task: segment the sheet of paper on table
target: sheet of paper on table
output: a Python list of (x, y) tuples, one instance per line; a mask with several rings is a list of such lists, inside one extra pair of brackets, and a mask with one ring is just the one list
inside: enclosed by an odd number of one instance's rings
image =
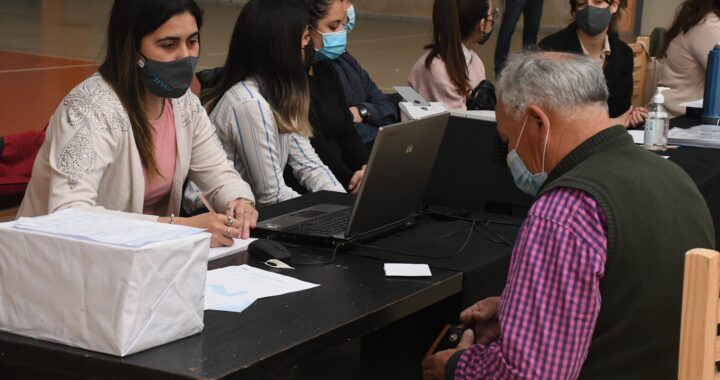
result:
[(231, 266), (213, 270), (207, 272), (205, 296), (205, 310), (215, 310), (237, 312), (241, 312), (253, 303), (257, 299), (281, 295), (304, 290), (319, 286), (320, 285), (299, 280), (291, 277), (245, 265)]
[(720, 128), (715, 126), (699, 125), (687, 129), (677, 128), (671, 128), (668, 133), (668, 144), (682, 146), (686, 146), (719, 149), (720, 145)]
[(247, 251), (249, 244), (258, 239), (254, 238), (244, 239), (246, 240), (235, 238), (233, 246), (223, 247), (210, 248), (209, 253), (208, 261), (212, 261), (218, 259), (240, 252), (244, 252)]

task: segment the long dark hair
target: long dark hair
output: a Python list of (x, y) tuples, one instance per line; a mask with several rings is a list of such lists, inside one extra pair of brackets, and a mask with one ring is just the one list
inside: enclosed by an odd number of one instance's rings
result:
[(434, 0), (432, 19), (433, 23), (433, 42), (424, 48), (431, 49), (425, 61), (425, 67), (429, 70), (433, 59), (438, 57), (444, 62), (448, 75), (460, 94), (467, 96), (471, 90), (469, 82), (469, 73), (462, 49), (462, 41), (471, 35), (480, 21), (488, 18), (489, 0)]
[(140, 57), (139, 53), (142, 38), (153, 32), (173, 16), (189, 11), (194, 17), (199, 30), (202, 24), (202, 12), (194, 0), (115, 0), (111, 12), (107, 35), (107, 50), (105, 58), (98, 71), (114, 90), (129, 116), (135, 141), (142, 164), (150, 176), (159, 175), (154, 150), (151, 127), (147, 118), (142, 100), (144, 97), (145, 89), (140, 80), (137, 62)]
[(666, 34), (663, 48), (660, 57), (665, 57), (670, 43), (673, 39), (682, 33), (686, 33), (694, 26), (703, 22), (708, 14), (713, 12), (720, 17), (720, 1), (716, 0), (685, 0), (678, 8), (676, 12), (676, 16), (670, 28)]
[(307, 74), (302, 59), (300, 41), (308, 25), (308, 12), (303, 2), (296, 0), (251, 0), (244, 6), (237, 19), (231, 40), (226, 62), (218, 79), (202, 92), (201, 98), (208, 111), (212, 111), (226, 92), (237, 83), (253, 76), (258, 82), (260, 92), (273, 109), (279, 131), (283, 133), (295, 132), (309, 137), (312, 131), (308, 119), (310, 99)]
[(308, 7), (309, 17), (310, 17), (309, 22), (313, 27), (317, 27), (319, 20), (327, 16), (330, 8), (334, 1), (342, 1), (340, 0), (305, 0)]
[[(618, 24), (622, 16), (623, 9), (627, 7), (627, 0), (605, 0), (605, 2), (611, 5), (616, 1), (618, 2), (618, 9), (612, 16), (610, 23), (608, 27), (608, 35), (613, 33), (617, 33), (618, 28)], [(577, 0), (569, 0), (570, 8), (570, 12), (573, 18), (577, 9)]]

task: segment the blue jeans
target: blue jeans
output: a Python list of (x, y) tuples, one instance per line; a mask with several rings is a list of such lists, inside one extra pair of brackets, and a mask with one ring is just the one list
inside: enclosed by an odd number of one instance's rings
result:
[(543, 0), (507, 0), (505, 4), (505, 8), (500, 29), (498, 35), (496, 48), (494, 57), (495, 71), (498, 76), (504, 65), (508, 55), (512, 36), (521, 14), (524, 14), (524, 22), (522, 43), (524, 48), (536, 44), (542, 15), (543, 5)]

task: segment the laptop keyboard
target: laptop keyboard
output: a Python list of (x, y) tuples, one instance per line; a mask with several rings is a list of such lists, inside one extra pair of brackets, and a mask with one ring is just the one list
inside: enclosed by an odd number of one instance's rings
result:
[(318, 218), (312, 219), (290, 227), (286, 230), (294, 232), (303, 232), (333, 235), (344, 232), (349, 222), (352, 209), (349, 208), (327, 214)]

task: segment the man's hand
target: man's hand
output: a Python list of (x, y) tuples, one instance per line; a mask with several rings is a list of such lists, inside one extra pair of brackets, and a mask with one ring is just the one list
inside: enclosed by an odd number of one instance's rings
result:
[(458, 351), (469, 348), (473, 344), (474, 338), (473, 330), (469, 329), (464, 332), (461, 340), (457, 347), (458, 348), (441, 351), (429, 356), (426, 356), (423, 360), (422, 364), (423, 376), (423, 380), (445, 380), (445, 367), (449, 359)]
[(468, 326), (475, 325), (476, 343), (486, 345), (500, 338), (500, 328), (497, 316), (500, 297), (489, 297), (478, 302), (461, 312), (460, 317), (460, 322)]

